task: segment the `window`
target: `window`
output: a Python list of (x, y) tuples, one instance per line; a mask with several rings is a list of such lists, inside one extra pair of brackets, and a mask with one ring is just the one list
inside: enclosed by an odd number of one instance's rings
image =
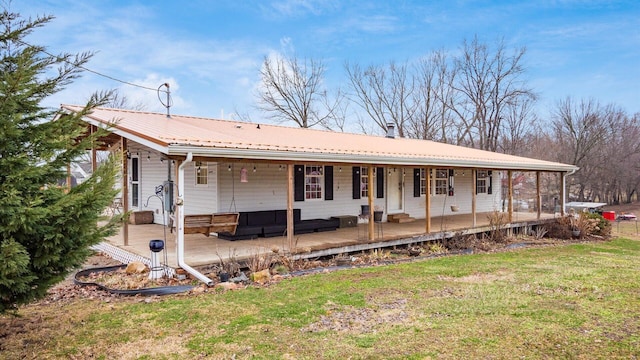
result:
[(360, 174), (361, 174), (360, 179), (360, 181), (361, 197), (364, 198), (368, 197), (369, 188), (368, 167), (361, 167)]
[(487, 193), (487, 171), (483, 170), (479, 170), (478, 172), (477, 170), (476, 187), (476, 193), (478, 194), (483, 193)]
[(446, 195), (448, 190), (448, 181), (449, 173), (448, 169), (435, 169), (434, 189), (435, 195)]
[(422, 168), (420, 170), (420, 195), (425, 195), (426, 193), (427, 176), (427, 172), (426, 169)]
[(323, 166), (305, 166), (305, 200), (322, 199), (323, 197), (323, 185), (324, 181), (323, 174)]
[(195, 164), (195, 173), (196, 185), (207, 185), (208, 183), (208, 164), (209, 163), (205, 162), (196, 161)]

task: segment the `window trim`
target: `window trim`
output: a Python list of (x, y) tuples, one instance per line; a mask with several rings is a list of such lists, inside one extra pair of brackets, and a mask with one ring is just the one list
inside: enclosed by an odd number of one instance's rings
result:
[[(487, 194), (489, 185), (488, 178), (488, 171), (486, 170), (476, 170), (476, 194)], [(484, 189), (481, 192), (480, 189)]]
[[(368, 167), (366, 166), (361, 166), (360, 169), (360, 194), (361, 198), (366, 198), (368, 197), (368, 193), (370, 190), (370, 186), (371, 182), (368, 177)], [(375, 171), (374, 173), (374, 178), (375, 176)]]
[[(208, 187), (208, 172), (209, 165), (208, 167), (208, 162), (197, 161), (195, 162), (194, 163), (194, 183), (196, 187)], [(202, 179), (205, 181), (203, 183), (199, 183), (200, 182), (198, 181)]]
[[(435, 168), (434, 171), (434, 175), (432, 181), (433, 188), (432, 193), (433, 196), (447, 196), (449, 192), (449, 169), (443, 168)], [(438, 188), (438, 181), (444, 181), (443, 185)], [(442, 191), (440, 194), (438, 190)], [(438, 175), (444, 175), (440, 177)]]
[[(304, 201), (320, 201), (324, 200), (325, 191), (324, 186), (324, 181), (325, 173), (323, 165), (304, 165)], [(316, 186), (316, 190), (311, 190), (311, 186)], [(316, 197), (310, 197), (311, 194), (316, 194)], [(314, 172), (319, 172), (319, 174), (311, 174)], [(315, 181), (309, 181), (313, 179)]]

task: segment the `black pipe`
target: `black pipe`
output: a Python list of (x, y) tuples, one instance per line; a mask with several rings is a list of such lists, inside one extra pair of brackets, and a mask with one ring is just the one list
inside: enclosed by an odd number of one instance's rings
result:
[(74, 284), (82, 286), (95, 286), (110, 293), (121, 295), (133, 296), (138, 294), (147, 296), (156, 295), (165, 295), (181, 293), (189, 291), (195, 287), (191, 285), (169, 286), (151, 288), (147, 288), (127, 290), (112, 289), (101, 284), (91, 282), (87, 282), (79, 280), (80, 277), (87, 276), (92, 273), (99, 273), (115, 271), (121, 269), (126, 268), (127, 265), (118, 265), (114, 266), (91, 268), (82, 270), (76, 273), (74, 277)]

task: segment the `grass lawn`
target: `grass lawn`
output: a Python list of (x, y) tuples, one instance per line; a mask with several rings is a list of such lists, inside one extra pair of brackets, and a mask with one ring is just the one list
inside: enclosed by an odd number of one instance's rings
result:
[(637, 358), (640, 354), (640, 240), (618, 239), (612, 241), (523, 249), (507, 252), (444, 257), (411, 263), (341, 271), (293, 278), (265, 288), (250, 287), (242, 291), (168, 296), (146, 302), (140, 299), (128, 299), (109, 302), (86, 300), (47, 306), (26, 306), (19, 311), (26, 331), (0, 339), (0, 358), (17, 359), (29, 358), (162, 359), (209, 358), (308, 359), (543, 358), (593, 359), (598, 358)]

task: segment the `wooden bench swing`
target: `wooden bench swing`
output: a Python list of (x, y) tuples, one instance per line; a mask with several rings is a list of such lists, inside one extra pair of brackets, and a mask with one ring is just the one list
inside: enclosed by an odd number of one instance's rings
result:
[[(201, 233), (208, 237), (209, 237), (211, 233), (228, 232), (228, 233), (235, 234), (238, 223), (239, 213), (216, 213), (212, 214), (200, 214), (184, 215), (184, 234), (196, 234)], [(173, 227), (172, 225), (171, 232), (173, 232)]]
[[(220, 233), (222, 232), (234, 235), (236, 232), (239, 220), (239, 212), (227, 212), (225, 213), (201, 214), (184, 215), (184, 234), (194, 234), (201, 233), (208, 237), (209, 237), (211, 233)], [(235, 182), (232, 171), (231, 173), (233, 186), (232, 191), (232, 196), (230, 208), (235, 207)], [(173, 225), (170, 230), (173, 231)]]

